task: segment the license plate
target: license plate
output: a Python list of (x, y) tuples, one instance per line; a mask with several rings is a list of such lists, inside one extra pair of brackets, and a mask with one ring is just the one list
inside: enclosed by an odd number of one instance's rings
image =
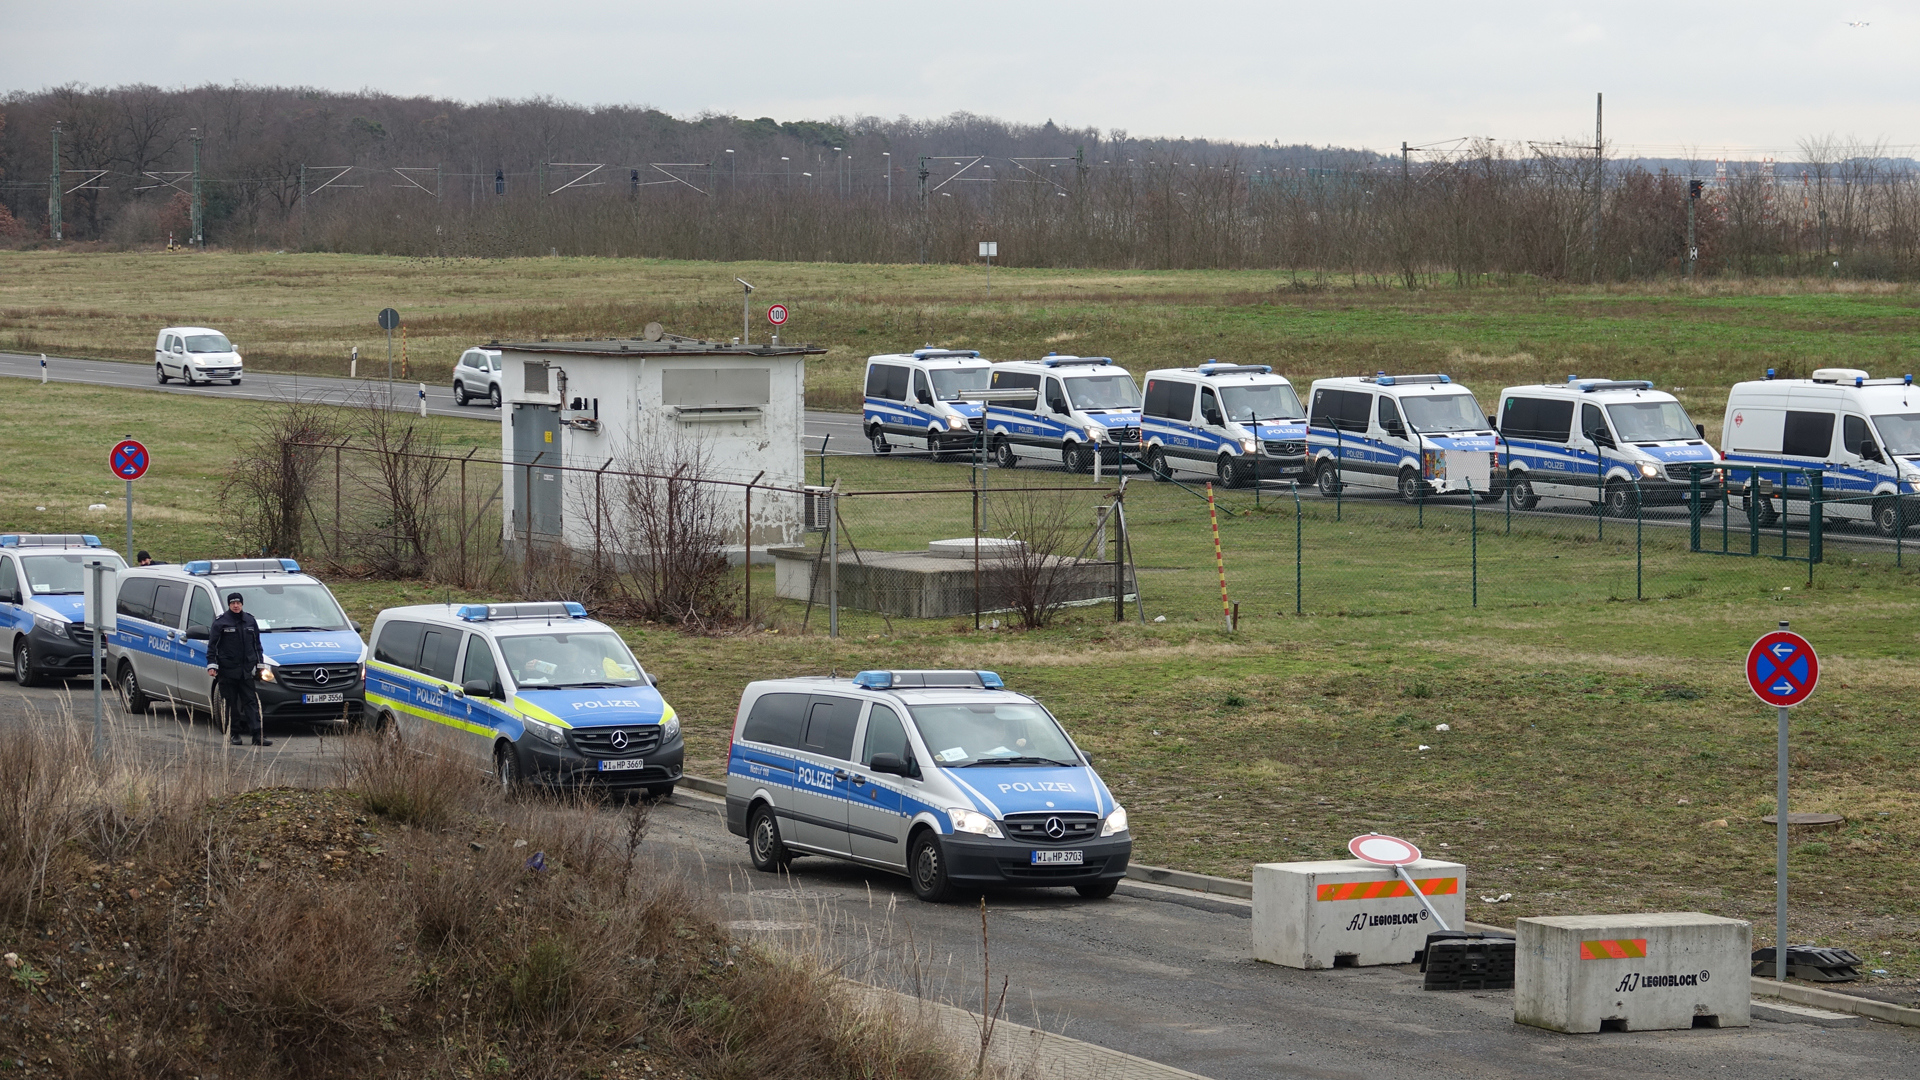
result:
[(328, 703), (342, 703), (344, 699), (344, 692), (332, 692), (330, 693), (309, 693), (303, 694), (303, 703), (309, 704)]
[(1079, 850), (1037, 850), (1032, 853), (1031, 865), (1084, 865), (1084, 852)]
[(611, 760), (601, 760), (598, 766), (600, 771), (617, 771), (641, 769), (645, 767), (644, 759), (635, 758), (633, 759)]

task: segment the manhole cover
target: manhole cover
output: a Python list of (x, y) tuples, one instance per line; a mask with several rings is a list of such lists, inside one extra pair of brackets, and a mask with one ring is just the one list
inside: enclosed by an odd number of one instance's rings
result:
[[(1843, 815), (1826, 813), (1789, 812), (1787, 824), (1791, 827), (1832, 828), (1842, 825), (1846, 820)], [(1776, 825), (1778, 821), (1777, 815), (1765, 815), (1761, 820), (1768, 825)]]
[(737, 932), (758, 933), (787, 932), (805, 929), (805, 924), (772, 920), (750, 919), (732, 921), (726, 925), (729, 930)]

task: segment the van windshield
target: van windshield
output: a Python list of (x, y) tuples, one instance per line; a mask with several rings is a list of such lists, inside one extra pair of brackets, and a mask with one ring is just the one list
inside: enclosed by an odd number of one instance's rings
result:
[(534, 689), (593, 686), (637, 686), (648, 685), (640, 666), (622, 640), (611, 631), (519, 634), (499, 638), (498, 643), (515, 683), (521, 688)]
[(1438, 433), (1483, 429), (1488, 426), (1472, 394), (1461, 393), (1432, 396), (1408, 396), (1397, 399), (1407, 421), (1419, 432)]
[(977, 765), (1038, 765), (1079, 766), (1079, 757), (1067, 737), (1042, 707), (1022, 702), (916, 705), (909, 710), (934, 761), (949, 769)]
[(1920, 414), (1886, 414), (1873, 417), (1873, 421), (1882, 441), (1891, 454), (1901, 456), (1920, 455)]
[(116, 569), (125, 569), (125, 564), (117, 554), (104, 551), (99, 554), (25, 555), (20, 560), (31, 593), (40, 595), (84, 592), (85, 561), (100, 561)]
[(937, 398), (942, 401), (958, 401), (962, 392), (988, 389), (991, 372), (989, 367), (982, 366), (977, 368), (937, 369), (930, 372), (933, 389)]
[(232, 345), (224, 335), (216, 333), (188, 335), (185, 337), (186, 349), (192, 353), (225, 353), (234, 351)]
[(1686, 413), (1678, 401), (1662, 402), (1631, 402), (1608, 405), (1607, 409), (1618, 437), (1624, 442), (1645, 442), (1691, 440), (1699, 437)]
[(333, 631), (350, 630), (350, 625), (329, 591), (320, 584), (271, 584), (267, 585), (249, 585), (218, 589), (220, 607), (225, 610), (226, 596), (233, 592), (241, 593), (244, 610), (254, 616), (262, 632)]
[(1127, 409), (1137, 408), (1139, 404), (1138, 390), (1129, 374), (1120, 374), (1082, 376), (1065, 379), (1073, 406), (1080, 411)]
[(1305, 413), (1296, 394), (1291, 386), (1278, 383), (1222, 387), (1219, 391), (1228, 419), (1233, 422), (1250, 422), (1256, 419), (1266, 421), (1303, 418)]

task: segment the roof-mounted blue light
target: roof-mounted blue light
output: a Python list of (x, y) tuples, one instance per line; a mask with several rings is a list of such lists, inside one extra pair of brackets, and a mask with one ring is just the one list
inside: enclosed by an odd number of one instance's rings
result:
[(1774, 368), (1768, 367), (1765, 372), (1765, 379), (1772, 380), (1777, 376)]
[(1272, 374), (1272, 367), (1267, 365), (1249, 365), (1226, 363), (1210, 360), (1195, 369), (1198, 374), (1205, 376), (1211, 376), (1225, 374)]
[(1653, 382), (1646, 380), (1610, 380), (1594, 379), (1578, 384), (1581, 391), (1587, 393), (1610, 390), (1651, 390), (1655, 388)]
[(1857, 387), (1863, 387), (1865, 383), (1864, 377), (1856, 376), (1854, 380), (1854, 385)]
[(882, 690), (892, 688), (893, 678), (891, 671), (862, 671), (855, 675), (852, 681), (855, 686), (868, 689)]
[(1375, 377), (1376, 384), (1382, 386), (1390, 386), (1395, 385), (1396, 381), (1394, 377), (1382, 374)]
[(997, 673), (989, 671), (967, 670), (870, 670), (857, 673), (852, 681), (855, 686), (875, 690), (932, 688), (957, 689), (1003, 689), (1005, 684)]
[(183, 564), (184, 571), (190, 575), (206, 575), (212, 573), (212, 562), (208, 560), (192, 560)]
[(939, 349), (930, 347), (916, 350), (911, 354), (917, 359), (954, 358), (977, 358), (981, 355), (978, 350), (965, 350)]
[(0, 547), (90, 547), (95, 548), (103, 546), (98, 537), (91, 534), (0, 534)]
[(991, 689), (1004, 689), (1005, 685), (1004, 680), (997, 673), (989, 671), (979, 671), (977, 673), (984, 688)]
[(456, 617), (466, 621), (485, 621), (488, 617), (488, 605), (480, 604), (467, 604), (457, 608), (455, 612)]
[(1061, 356), (1051, 354), (1042, 360), (1043, 365), (1049, 367), (1074, 366), (1080, 365), (1095, 366), (1109, 365), (1113, 363), (1112, 359), (1107, 357), (1095, 357)]
[(565, 602), (565, 606), (570, 616), (574, 618), (587, 618), (587, 612), (583, 605), (577, 602)]
[(272, 558), (196, 560), (185, 562), (182, 567), (188, 574), (202, 576), (216, 574), (243, 574), (300, 573), (301, 569), (295, 560)]
[(517, 619), (588, 618), (587, 612), (583, 605), (576, 602), (533, 602), (529, 603), (487, 604), (465, 604), (455, 610), (455, 617), (468, 621), (484, 621)]
[(1910, 372), (1904, 376), (1904, 385), (1912, 386), (1914, 377)]

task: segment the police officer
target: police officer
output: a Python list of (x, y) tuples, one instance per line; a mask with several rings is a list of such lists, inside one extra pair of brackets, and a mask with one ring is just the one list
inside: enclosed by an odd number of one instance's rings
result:
[(234, 592), (227, 596), (227, 611), (213, 621), (208, 650), (208, 673), (215, 678), (232, 745), (241, 745), (243, 734), (250, 734), (254, 746), (271, 746), (272, 742), (263, 738), (258, 699), (252, 684), (264, 658), (256, 618), (244, 611), (242, 594)]

